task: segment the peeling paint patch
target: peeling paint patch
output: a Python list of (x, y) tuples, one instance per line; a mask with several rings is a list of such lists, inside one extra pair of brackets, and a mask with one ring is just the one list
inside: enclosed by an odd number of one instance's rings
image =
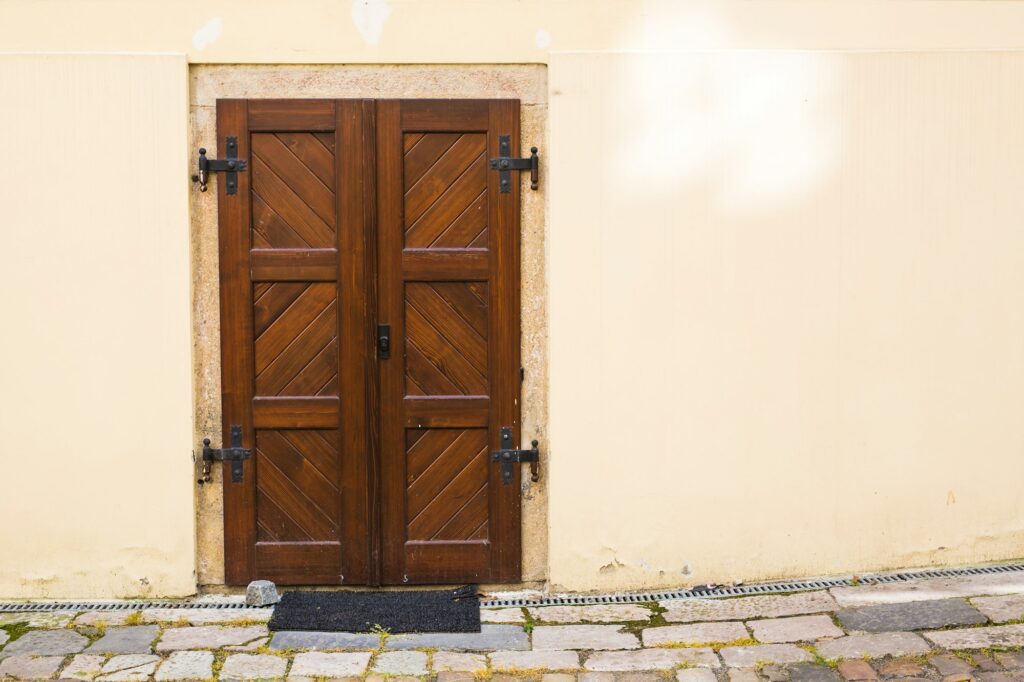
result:
[(624, 564), (613, 558), (612, 561), (604, 565), (599, 568), (599, 573), (606, 574), (614, 572), (622, 568), (624, 568)]
[(540, 49), (547, 49), (551, 44), (551, 34), (543, 28), (536, 30), (535, 39), (535, 44)]
[(213, 17), (205, 24), (195, 32), (192, 38), (192, 44), (196, 49), (201, 51), (206, 49), (215, 43), (219, 38), (223, 29), (223, 19), (220, 17)]
[(392, 10), (390, 3), (386, 0), (352, 0), (351, 15), (356, 28), (364, 40), (371, 45), (376, 45), (382, 36), (384, 24), (390, 15)]

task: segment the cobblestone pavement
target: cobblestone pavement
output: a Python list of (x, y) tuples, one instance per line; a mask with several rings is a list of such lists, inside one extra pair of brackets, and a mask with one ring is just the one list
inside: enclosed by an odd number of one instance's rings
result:
[(721, 599), (681, 600), (647, 604), (484, 609), (481, 633), (393, 635), (267, 631), (271, 609), (211, 608), (104, 612), (0, 614), (0, 678), (175, 682), (181, 680), (367, 680), (371, 682), (455, 682), (531, 680), (553, 682), (1024, 682), (1024, 572), (839, 588), (826, 591)]

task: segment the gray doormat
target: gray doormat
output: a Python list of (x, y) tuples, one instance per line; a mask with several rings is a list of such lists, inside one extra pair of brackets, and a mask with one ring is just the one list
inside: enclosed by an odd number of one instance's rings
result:
[(392, 633), (442, 632), (481, 632), (480, 605), (475, 584), (454, 590), (365, 592), (288, 591), (274, 609), (268, 628), (275, 631), (286, 630), (346, 632), (372, 632), (382, 630)]

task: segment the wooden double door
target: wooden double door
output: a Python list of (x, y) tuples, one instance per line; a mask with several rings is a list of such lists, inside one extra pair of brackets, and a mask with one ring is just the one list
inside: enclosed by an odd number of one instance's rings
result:
[(499, 156), (499, 138), (507, 135), (513, 153), (519, 150), (519, 103), (513, 100), (219, 100), (217, 107), (218, 150), (230, 149), (248, 165), (231, 184), (223, 173), (217, 180), (220, 238), (223, 440), (253, 451), (236, 476), (223, 469), (226, 579), (230, 585), (266, 578), (282, 584), (360, 585), (519, 581), (520, 577), (520, 466), (507, 484), (490, 454), (501, 447), (500, 430), (510, 427), (519, 439), (519, 178), (504, 188), (488, 160)]

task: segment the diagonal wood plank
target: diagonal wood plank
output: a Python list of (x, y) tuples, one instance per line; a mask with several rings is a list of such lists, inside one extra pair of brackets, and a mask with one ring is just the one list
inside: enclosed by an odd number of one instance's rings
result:
[[(307, 327), (290, 330), (298, 332), (294, 339), (281, 353), (256, 376), (256, 394), (265, 396), (284, 395), (284, 388), (292, 381), (330, 344), (335, 342), (337, 331), (337, 318), (336, 305), (332, 301)], [(325, 355), (324, 360), (328, 364), (324, 370), (317, 372), (317, 377), (325, 381), (337, 370), (337, 354)]]
[(450, 519), (453, 511), (461, 509), (479, 490), (487, 481), (487, 470), (485, 458), (486, 450), (481, 450), (471, 461), (467, 462), (452, 480), (430, 500), (422, 510), (408, 522), (408, 539), (429, 539), (443, 527)]
[(336, 301), (336, 290), (330, 284), (305, 284), (305, 290), (282, 313), (279, 317), (271, 321), (257, 338), (255, 344), (255, 367), (257, 373), (261, 372), (280, 355), (283, 350), (295, 340), (297, 336)]
[(421, 134), (415, 133), (406, 135), (406, 144), (415, 139), (413, 145), (406, 150), (404, 161), (404, 179), (406, 191), (422, 178), (425, 173), (444, 155), (461, 136), (456, 133), (433, 133)]
[(430, 539), (434, 540), (467, 540), (472, 538), (475, 530), (479, 527), (481, 520), (488, 519), (488, 486), (486, 481), (477, 493), (460, 509), (453, 514), (448, 522), (437, 531)]
[(336, 208), (333, 189), (327, 185), (306, 165), (299, 159), (276, 134), (253, 134), (252, 142), (254, 154), (264, 163), (307, 205), (328, 225), (333, 225)]
[(455, 308), (456, 304), (445, 299), (429, 283), (410, 283), (407, 287), (407, 301), (436, 328), (452, 347), (456, 349), (473, 364), (474, 368), (483, 376), (487, 370), (487, 359), (486, 340)]
[(434, 282), (430, 285), (439, 295), (452, 305), (453, 309), (477, 331), (483, 338), (487, 338), (488, 314), (487, 305), (474, 294), (467, 283), (461, 282)]
[(467, 395), (486, 395), (487, 379), (459, 350), (453, 347), (415, 307), (406, 305), (407, 344), (415, 347), (422, 355), (429, 362), (450, 381), (460, 389), (458, 394)]
[(335, 160), (334, 155), (310, 133), (280, 132), (275, 135), (305, 166), (309, 168), (326, 187), (333, 188), (335, 174), (334, 170)]
[(484, 187), (476, 199), (440, 234), (429, 244), (429, 248), (464, 248), (470, 246), (479, 235), (487, 229), (487, 191)]
[(407, 512), (410, 518), (417, 516), (429, 502), (435, 498), (482, 448), (486, 446), (486, 434), (481, 430), (465, 430), (447, 447), (436, 453), (425, 469), (417, 477), (410, 474), (407, 489)]
[(484, 154), (485, 146), (485, 136), (480, 134), (466, 134), (461, 136), (428, 171), (414, 184), (406, 192), (404, 201), (406, 226), (412, 224), (447, 190), (454, 180), (460, 176)]
[[(409, 226), (406, 232), (406, 247), (411, 248), (424, 248), (428, 246), (450, 227), (482, 193), (486, 192), (487, 178), (487, 166), (485, 157), (481, 155), (473, 160), (463, 173), (454, 179), (428, 208)], [(459, 248), (466, 245), (459, 243)]]
[(263, 242), (257, 248), (309, 248), (308, 242), (304, 239), (253, 190), (252, 192), (253, 230), (254, 234), (259, 235)]
[(280, 317), (297, 298), (307, 289), (308, 285), (303, 283), (278, 282), (267, 284), (268, 288), (262, 296), (258, 295), (254, 305), (254, 330), (256, 336), (260, 336), (269, 326), (273, 322)]
[(282, 472), (276, 467), (271, 459), (257, 446), (257, 489), (265, 494), (282, 509), (287, 509), (294, 520), (312, 540), (328, 540), (336, 537), (338, 527), (337, 520), (324, 515), (300, 489)]
[(337, 246), (333, 224), (325, 221), (286, 184), (260, 156), (253, 154), (251, 161), (251, 174), (253, 190), (263, 201), (273, 211), (312, 248), (328, 248)]

